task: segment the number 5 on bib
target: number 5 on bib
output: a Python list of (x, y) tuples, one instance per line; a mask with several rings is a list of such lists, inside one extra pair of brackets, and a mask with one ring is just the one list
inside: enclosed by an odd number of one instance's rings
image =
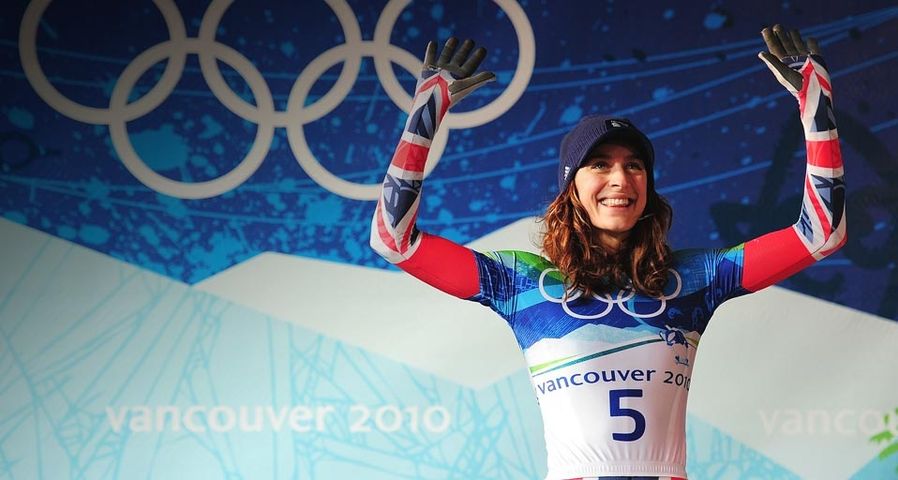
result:
[(642, 397), (644, 392), (640, 389), (622, 389), (609, 391), (610, 416), (615, 417), (628, 417), (633, 419), (635, 423), (635, 427), (633, 431), (628, 433), (612, 433), (612, 439), (619, 441), (635, 441), (642, 437), (645, 432), (646, 424), (645, 418), (643, 414), (637, 410), (629, 408), (623, 408), (620, 406), (621, 398), (628, 397)]

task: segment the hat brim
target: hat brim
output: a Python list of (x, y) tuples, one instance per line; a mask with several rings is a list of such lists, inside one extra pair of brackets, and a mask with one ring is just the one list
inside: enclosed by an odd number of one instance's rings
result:
[(652, 145), (639, 133), (629, 129), (618, 129), (607, 132), (599, 137), (590, 147), (585, 155), (580, 162), (581, 166), (586, 161), (595, 156), (595, 150), (602, 145), (608, 143), (620, 144), (629, 148), (637, 154), (637, 157), (645, 163), (647, 168), (651, 168), (654, 162)]

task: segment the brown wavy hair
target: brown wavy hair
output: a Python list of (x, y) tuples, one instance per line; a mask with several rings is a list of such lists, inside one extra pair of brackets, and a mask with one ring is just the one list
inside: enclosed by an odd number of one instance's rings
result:
[(575, 184), (572, 180), (567, 188), (549, 204), (541, 221), (546, 223), (542, 241), (544, 254), (548, 257), (566, 278), (568, 292), (578, 289), (583, 290), (585, 297), (594, 294), (607, 294), (619, 288), (629, 287), (642, 294), (654, 297), (662, 296), (673, 255), (666, 239), (672, 222), (672, 209), (665, 199), (650, 187), (643, 217), (636, 224), (617, 252), (611, 251), (595, 239), (597, 228), (592, 225), (584, 208), (577, 197)]

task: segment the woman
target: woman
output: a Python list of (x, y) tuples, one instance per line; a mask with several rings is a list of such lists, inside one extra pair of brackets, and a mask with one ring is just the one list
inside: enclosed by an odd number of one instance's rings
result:
[(526, 358), (543, 418), (549, 469), (547, 478), (559, 479), (631, 476), (685, 479), (685, 415), (687, 394), (698, 342), (714, 310), (724, 301), (772, 285), (838, 249), (845, 242), (844, 189), (841, 158), (832, 110), (830, 83), (816, 42), (809, 39), (809, 48), (796, 31), (787, 31), (778, 25), (761, 32), (769, 50), (758, 54), (779, 80), (798, 100), (807, 145), (807, 170), (801, 214), (796, 224), (731, 248), (671, 251), (666, 240), (672, 209), (653, 187), (654, 150), (649, 139), (627, 119), (598, 116), (586, 117), (564, 137), (560, 148), (559, 195), (546, 209), (542, 256), (521, 251), (477, 252), (415, 229), (415, 220), (429, 143), (448, 108), (473, 90), (494, 78), (488, 71), (473, 75), (486, 53), (482, 48), (472, 51), (474, 42), (448, 40), (438, 60), (434, 43), (429, 43), (411, 114), (387, 174), (372, 223), (371, 246), (385, 258), (420, 279), (448, 293), (489, 306), (509, 323)]

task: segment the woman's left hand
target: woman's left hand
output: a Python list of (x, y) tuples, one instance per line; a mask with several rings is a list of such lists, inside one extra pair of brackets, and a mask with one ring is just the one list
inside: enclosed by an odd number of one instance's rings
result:
[(802, 89), (803, 76), (798, 71), (809, 55), (821, 56), (820, 48), (815, 39), (809, 37), (806, 44), (797, 30), (789, 30), (778, 24), (771, 27), (764, 28), (761, 33), (769, 52), (760, 52), (758, 55), (784, 86), (794, 94)]

